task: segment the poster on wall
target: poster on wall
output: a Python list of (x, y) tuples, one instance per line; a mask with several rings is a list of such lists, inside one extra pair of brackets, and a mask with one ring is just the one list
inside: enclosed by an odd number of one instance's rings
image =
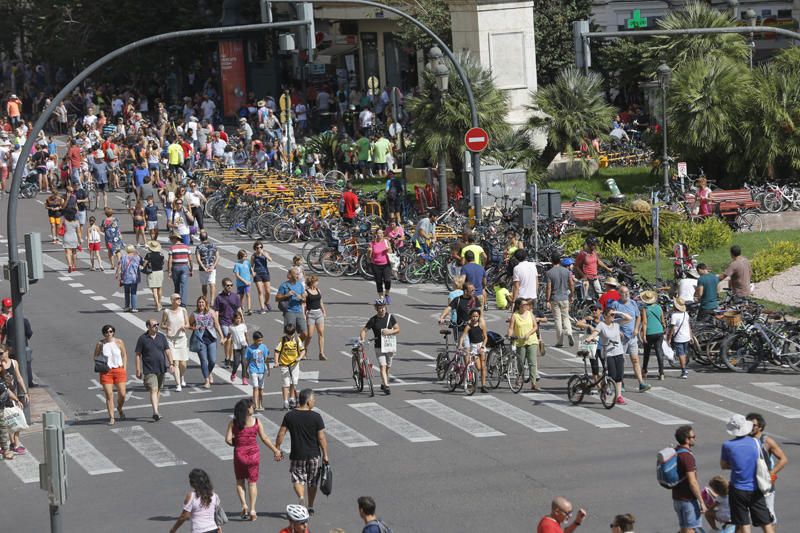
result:
[(236, 116), (240, 107), (246, 103), (246, 79), (243, 42), (239, 40), (221, 40), (218, 44), (221, 81), (223, 100), (223, 110), (224, 116)]

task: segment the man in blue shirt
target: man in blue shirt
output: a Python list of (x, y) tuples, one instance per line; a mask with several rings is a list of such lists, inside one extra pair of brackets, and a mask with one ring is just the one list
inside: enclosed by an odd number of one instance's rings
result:
[(472, 283), (475, 288), (475, 294), (481, 303), (481, 306), (485, 308), (487, 302), (486, 287), (486, 270), (479, 264), (474, 262), (475, 258), (473, 251), (469, 250), (463, 255), (467, 263), (461, 267), (461, 272), (465, 277), (467, 282)]
[(134, 184), (138, 200), (142, 200), (142, 187), (144, 183), (145, 177), (149, 176), (150, 174), (147, 164), (147, 161), (142, 161), (139, 167), (134, 169)]
[(376, 517), (376, 504), (373, 498), (369, 496), (363, 496), (358, 498), (357, 502), (359, 515), (365, 523), (362, 533), (391, 533), (391, 530), (381, 520)]
[(288, 324), (293, 324), (301, 339), (305, 342), (307, 334), (307, 326), (302, 307), (305, 300), (305, 289), (302, 282), (299, 281), (299, 274), (296, 267), (288, 269), (287, 280), (280, 285), (276, 295), (276, 300), (279, 304), (279, 308), (283, 313), (284, 323), (284, 327)]
[(638, 304), (630, 299), (630, 292), (628, 287), (624, 286), (620, 286), (618, 290), (621, 298), (617, 301), (613, 301), (608, 304), (610, 308), (619, 311), (631, 316), (633, 320), (626, 322), (620, 322), (620, 329), (622, 336), (624, 353), (629, 355), (635, 376), (639, 384), (639, 391), (642, 392), (649, 390), (651, 386), (643, 381), (638, 354), (638, 343), (640, 338), (643, 338), (641, 315)]
[(740, 414), (735, 414), (726, 425), (726, 432), (734, 438), (722, 444), (720, 465), (723, 470), (731, 470), (729, 490), (729, 500), (732, 523), (737, 526), (737, 531), (748, 529), (740, 526), (751, 526), (760, 527), (766, 533), (775, 533), (774, 519), (767, 506), (764, 495), (758, 487), (756, 479), (756, 466), (761, 449), (758, 441), (750, 436), (753, 429), (753, 423)]
[(695, 292), (695, 301), (699, 302), (700, 308), (698, 315), (698, 320), (711, 314), (719, 306), (718, 297), (718, 289), (719, 279), (717, 275), (710, 272), (706, 264), (701, 263), (696, 266), (700, 275)]

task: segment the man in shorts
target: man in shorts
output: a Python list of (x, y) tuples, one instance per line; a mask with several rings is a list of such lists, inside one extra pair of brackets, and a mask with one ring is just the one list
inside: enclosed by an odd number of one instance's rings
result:
[(209, 241), (208, 232), (202, 229), (199, 234), (200, 243), (196, 248), (196, 258), (199, 266), (202, 291), (203, 296), (212, 295), (216, 293), (216, 269), (219, 262), (219, 254), (216, 245)]
[(222, 344), (224, 348), (225, 358), (223, 365), (226, 368), (230, 368), (233, 357), (233, 345), (231, 335), (231, 327), (233, 324), (233, 319), (236, 314), (241, 312), (241, 302), (239, 296), (233, 290), (233, 281), (229, 278), (222, 279), (223, 291), (216, 296), (212, 308), (218, 313), (218, 317), (223, 336)]
[(155, 319), (149, 319), (146, 324), (147, 330), (138, 338), (135, 350), (136, 358), (136, 377), (142, 380), (150, 395), (150, 400), (153, 410), (153, 420), (158, 421), (162, 417), (159, 413), (159, 396), (164, 380), (164, 376), (167, 371), (174, 372), (175, 367), (166, 337), (158, 331), (159, 324)]
[(364, 327), (360, 331), (360, 339), (362, 343), (366, 340), (366, 334), (369, 329), (374, 337), (374, 345), (376, 354), (379, 362), (381, 379), (381, 389), (386, 395), (390, 395), (389, 382), (389, 370), (392, 365), (392, 360), (396, 352), (394, 351), (384, 351), (383, 343), (387, 342), (381, 338), (395, 336), (400, 333), (400, 327), (393, 315), (387, 312), (386, 303), (383, 299), (379, 299), (374, 302), (376, 314), (368, 320)]
[(630, 358), (634, 374), (639, 384), (639, 392), (643, 392), (650, 389), (651, 385), (643, 381), (638, 353), (639, 343), (640, 338), (644, 343), (644, 334), (642, 330), (642, 321), (638, 303), (634, 301), (630, 298), (630, 291), (628, 287), (620, 285), (619, 292), (620, 297), (618, 301), (613, 301), (609, 303), (611, 309), (625, 313), (634, 319), (626, 322), (620, 322), (620, 330), (622, 337), (624, 354), (627, 354)]
[(313, 515), (321, 464), (329, 462), (327, 439), (324, 431), (325, 425), (321, 415), (313, 410), (315, 403), (315, 395), (312, 389), (303, 389), (299, 395), (299, 404), (297, 408), (288, 412), (284, 417), (275, 442), (275, 446), (280, 449), (282, 443), (288, 430), (291, 438), (290, 475), (294, 490), (299, 499), (300, 505), (306, 505), (305, 487), (308, 486), (308, 512)]
[(307, 335), (307, 325), (302, 306), (305, 299), (305, 288), (303, 284), (299, 279), (299, 270), (295, 267), (291, 267), (287, 273), (287, 280), (280, 285), (276, 295), (276, 300), (279, 304), (279, 308), (283, 312), (284, 326), (292, 324), (304, 342)]
[(671, 489), (672, 493), (673, 507), (678, 517), (680, 533), (694, 533), (702, 530), (702, 516), (707, 511), (700, 489), (695, 458), (691, 450), (696, 444), (696, 434), (692, 426), (685, 425), (678, 428), (675, 432), (678, 476), (680, 481)]

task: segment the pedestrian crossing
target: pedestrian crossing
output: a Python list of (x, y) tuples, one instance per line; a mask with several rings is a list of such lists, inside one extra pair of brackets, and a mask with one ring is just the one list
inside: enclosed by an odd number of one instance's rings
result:
[[(606, 411), (596, 397), (587, 397), (581, 405), (573, 405), (561, 394), (550, 392), (524, 392), (516, 396), (503, 390), (471, 396), (443, 393), (435, 398), (402, 399), (391, 403), (387, 401), (351, 401), (315, 409), (323, 417), (330, 446), (350, 449), (400, 445), (436, 446), (442, 441), (470, 438), (508, 438), (533, 433), (552, 439), (563, 433), (583, 427), (602, 432), (619, 431), (665, 430), (657, 427), (728, 420), (733, 414), (757, 410), (769, 418), (779, 417), (791, 421), (800, 418), (800, 405), (786, 405), (783, 400), (800, 401), (800, 388), (772, 382), (755, 382), (732, 387), (716, 384), (697, 384), (680, 391), (656, 386), (646, 394), (629, 395), (625, 404)], [(197, 454), (208, 455), (222, 461), (232, 461), (234, 450), (223, 441), (226, 426), (197, 417), (151, 424), (139, 424), (134, 421), (118, 421), (117, 425), (99, 439), (93, 430), (67, 430), (65, 437), (66, 452), (74, 470), (92, 476), (115, 474), (147, 465), (157, 468), (181, 466), (197, 460)], [(21, 483), (38, 482), (38, 459), (42, 452), (35, 442), (27, 442), (35, 449), (4, 463)], [(271, 440), (277, 435), (283, 412), (268, 412), (255, 415)], [(289, 453), (292, 444), (287, 433), (281, 449)]]

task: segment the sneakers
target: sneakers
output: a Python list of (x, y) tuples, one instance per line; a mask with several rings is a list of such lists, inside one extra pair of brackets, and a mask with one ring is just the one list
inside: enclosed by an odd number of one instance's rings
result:
[(177, 384), (176, 387), (176, 392), (180, 392), (182, 391), (182, 387), (181, 384)]
[(133, 313), (137, 313), (139, 312), (138, 308), (131, 308), (130, 312)]
[(618, 396), (616, 400), (616, 404), (622, 405), (626, 404), (626, 402), (622, 395)]
[(20, 445), (16, 447), (12, 447), (11, 450), (17, 455), (23, 455), (26, 453), (26, 449), (24, 446)]
[(652, 387), (650, 384), (646, 383), (641, 383), (639, 386), (639, 392), (644, 392), (652, 388)]
[(283, 404), (284, 411), (289, 409), (289, 404), (288, 400), (285, 400)]
[(181, 385), (182, 387), (186, 387), (187, 386), (185, 381), (186, 380), (182, 378), (181, 381)]
[(660, 381), (664, 381), (665, 379), (665, 375), (663, 374), (659, 374), (658, 379)]
[(680, 379), (688, 379), (688, 370), (686, 369), (681, 370)]
[(384, 296), (384, 300), (387, 305), (391, 305), (392, 301), (391, 296), (387, 294)]
[(243, 377), (242, 380), (242, 385), (246, 386), (249, 385), (248, 379)]
[(236, 377), (236, 373), (231, 373), (230, 378), (231, 383), (235, 383)]
[(488, 393), (489, 392), (485, 386), (481, 386), (480, 388), (480, 392), (484, 394)]

